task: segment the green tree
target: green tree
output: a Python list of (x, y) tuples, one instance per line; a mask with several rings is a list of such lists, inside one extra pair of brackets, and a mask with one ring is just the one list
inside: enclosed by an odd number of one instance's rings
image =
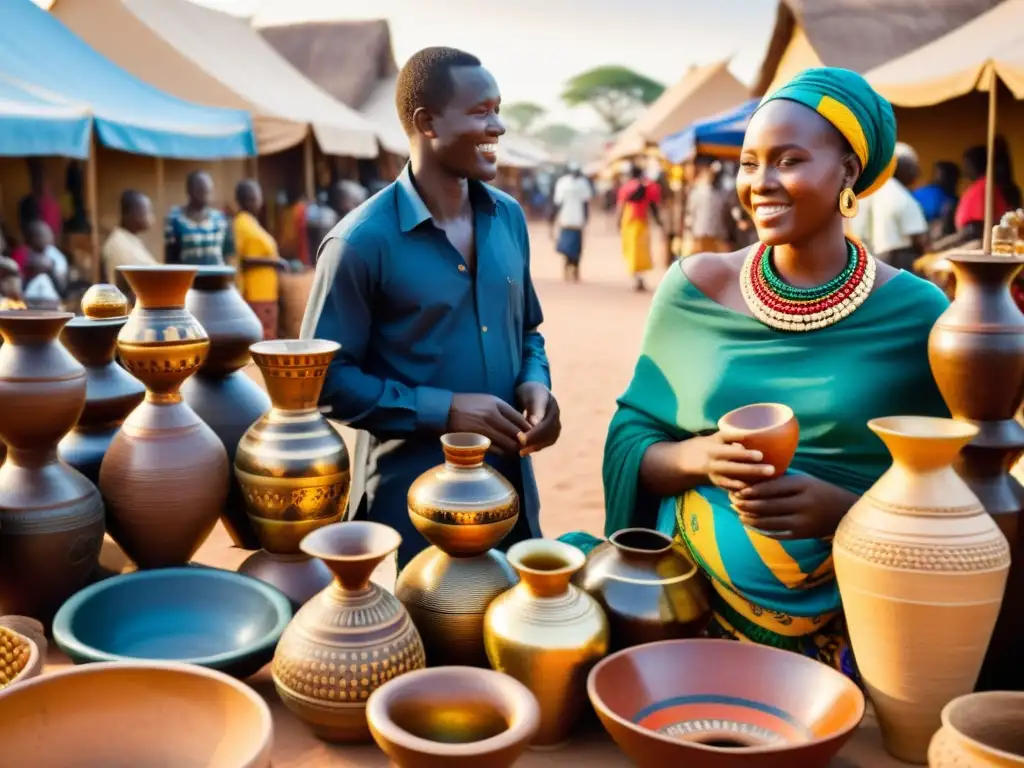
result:
[(538, 119), (545, 115), (547, 111), (543, 106), (530, 102), (517, 102), (502, 107), (501, 112), (502, 116), (516, 132), (527, 134)]
[(559, 123), (553, 123), (540, 128), (535, 134), (535, 138), (542, 142), (552, 149), (565, 149), (572, 145), (579, 135), (579, 132), (571, 126)]
[(656, 100), (664, 90), (663, 85), (626, 67), (615, 65), (606, 65), (589, 70), (574, 77), (567, 82), (561, 98), (570, 107), (589, 105), (605, 123), (610, 131), (615, 133), (628, 125), (639, 108)]

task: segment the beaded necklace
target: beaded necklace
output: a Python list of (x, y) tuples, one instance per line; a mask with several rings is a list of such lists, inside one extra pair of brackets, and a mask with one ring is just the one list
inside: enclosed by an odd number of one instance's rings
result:
[(806, 288), (787, 285), (775, 271), (771, 262), (771, 247), (760, 243), (745, 259), (741, 274), (741, 288), (745, 302), (755, 317), (763, 323), (778, 330), (791, 331), (807, 331), (827, 327), (847, 317), (860, 306), (870, 293), (875, 280), (875, 263), (860, 243), (848, 240), (848, 263), (841, 273), (824, 285)]

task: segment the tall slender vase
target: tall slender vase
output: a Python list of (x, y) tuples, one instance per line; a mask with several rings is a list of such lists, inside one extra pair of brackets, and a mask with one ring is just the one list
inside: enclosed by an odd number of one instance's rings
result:
[(1024, 396), (1024, 316), (1014, 301), (1009, 288), (1024, 266), (1024, 258), (964, 252), (948, 256), (955, 272), (957, 288), (953, 303), (935, 324), (929, 340), (929, 356), (934, 376), (953, 417), (977, 425), (979, 433), (963, 451), (956, 467), (986, 509), (996, 520), (1010, 543), (1013, 563), (1002, 610), (979, 681), (979, 689), (1024, 689), (1024, 666), (1020, 662), (1020, 648), (1024, 641), (1024, 531), (1020, 521), (1024, 503), (1024, 489), (1010, 472), (1013, 460), (1024, 447), (1024, 426), (1015, 418)]
[(423, 639), (430, 666), (489, 666), (484, 644), (484, 616), (492, 600), (517, 584), (519, 579), (503, 553), (493, 549), (515, 525), (519, 512), (519, 498), (513, 486), (501, 475), (483, 462), (491, 442), (483, 436), (469, 433), (451, 433), (441, 438), (446, 463), (421, 474), (408, 491), (409, 515), (415, 527), (433, 545), (420, 553), (400, 572), (394, 592), (409, 611)]
[(210, 344), (206, 332), (184, 306), (185, 295), (196, 272), (196, 267), (172, 265), (119, 267), (138, 299), (135, 307), (118, 336), (118, 349), (123, 365), (147, 387), (144, 401), (126, 419), (102, 462), (99, 486), (106, 501), (110, 534), (127, 555), (142, 569), (186, 564), (210, 533), (222, 511), (228, 488), (229, 471), (226, 452), (218, 437), (183, 400), (179, 390), (182, 382), (198, 370), (206, 358)]
[[(206, 361), (197, 373), (183, 383), (181, 391), (185, 401), (219, 437), (227, 452), (230, 467), (233, 463), (239, 442), (246, 430), (271, 407), (270, 398), (243, 370), (251, 358), (248, 348), (262, 339), (262, 325), (235, 286), (235, 268), (230, 266), (201, 266), (186, 297), (186, 307), (206, 330), (210, 340), (210, 350)], [(235, 544), (243, 549), (258, 550), (261, 544), (248, 518), (240, 484), (232, 472), (227, 500), (221, 519)]]
[(973, 690), (999, 611), (1010, 562), (1010, 551), (1005, 536), (952, 466), (958, 452), (978, 434), (977, 426), (948, 419), (909, 416), (874, 419), (868, 424), (892, 453), (893, 465), (844, 517), (834, 538), (833, 559), (855, 659), (876, 711), (886, 749), (898, 759), (925, 764), (929, 741), (940, 725), (940, 714), (947, 701)]
[(299, 544), (308, 533), (339, 521), (346, 510), (351, 484), (350, 460), (343, 439), (318, 411), (317, 404), (328, 366), (340, 345), (327, 341), (273, 340), (252, 345), (252, 357), (260, 368), (273, 405), (241, 437), (234, 462), (234, 472), (241, 486), (250, 524), (264, 548), (244, 561), (238, 571), (274, 585), (300, 606), (331, 583), (331, 571), (323, 561), (302, 552)]
[(128, 319), (128, 302), (123, 293), (112, 285), (98, 284), (88, 288), (82, 299), (83, 317), (75, 317), (62, 329), (61, 342), (86, 369), (87, 391), (85, 408), (75, 427), (59, 444), (59, 454), (67, 463), (81, 472), (94, 484), (98, 484), (102, 460), (125, 417), (142, 402), (145, 392), (144, 386), (116, 362), (117, 335)]
[(0, 334), (4, 342), (0, 349), (0, 438), (9, 450), (0, 472), (0, 614), (24, 615), (48, 623), (63, 601), (86, 584), (98, 561), (104, 530), (104, 509), (95, 485), (58, 458), (57, 445), (78, 420), (86, 401), (86, 371), (57, 340), (62, 328), (73, 316), (68, 313), (17, 310), (0, 312)]
[(608, 652), (610, 632), (607, 617), (595, 599), (569, 582), (573, 574), (583, 567), (586, 559), (580, 550), (561, 542), (538, 539), (518, 543), (509, 548), (508, 559), (520, 576), (520, 584), (493, 600), (486, 613), (484, 635), (487, 656), (492, 668), (522, 682), (539, 700), (541, 716), (540, 727), (532, 742), (533, 746), (552, 748), (566, 741), (583, 711), (587, 700), (586, 681), (591, 667)]

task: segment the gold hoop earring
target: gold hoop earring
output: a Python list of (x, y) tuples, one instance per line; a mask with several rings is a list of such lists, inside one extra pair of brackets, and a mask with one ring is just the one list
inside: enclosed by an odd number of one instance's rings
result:
[(848, 219), (856, 217), (859, 209), (859, 202), (856, 195), (851, 188), (844, 188), (839, 197), (839, 210), (842, 216)]

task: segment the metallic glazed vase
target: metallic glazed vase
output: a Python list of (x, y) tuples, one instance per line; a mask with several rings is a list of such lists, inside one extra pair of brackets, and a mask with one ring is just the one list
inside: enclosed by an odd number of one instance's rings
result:
[(493, 668), (522, 682), (537, 698), (540, 705), (540, 727), (531, 744), (540, 747), (554, 747), (564, 742), (583, 711), (587, 700), (586, 681), (590, 669), (607, 653), (609, 646), (609, 626), (603, 610), (594, 599), (570, 583), (571, 576), (584, 566), (585, 557), (581, 551), (561, 542), (539, 539), (517, 543), (510, 548), (507, 558), (522, 578), (519, 585), (495, 599), (486, 612), (484, 635), (487, 656)]
[(446, 462), (420, 476), (408, 490), (409, 516), (419, 532), (434, 545), (417, 555), (400, 573), (394, 592), (409, 611), (422, 636), (431, 666), (458, 665), (488, 667), (483, 639), (484, 615), (492, 600), (515, 585), (519, 579), (503, 554), (493, 549), (514, 526), (519, 513), (519, 499), (513, 487), (500, 473), (483, 463), (491, 442), (483, 436), (467, 433), (452, 433), (441, 437)]
[(239, 442), (233, 466), (246, 506), (249, 521), (264, 549), (245, 560), (238, 571), (267, 582), (282, 590), (298, 607), (332, 582), (331, 572), (324, 563), (303, 553), (299, 544), (308, 533), (339, 521), (346, 510), (351, 484), (350, 458), (341, 436), (319, 412), (317, 405), (327, 367), (340, 345), (326, 341), (273, 340), (253, 344), (250, 351), (265, 380), (273, 406), (246, 431)]
[(281, 701), (323, 740), (343, 742), (366, 741), (371, 738), (366, 716), (366, 703), (371, 693), (400, 674), (424, 667), (424, 648), (417, 631), (404, 607), (392, 594), (370, 581), (374, 569), (400, 546), (401, 538), (393, 528), (372, 522), (358, 521), (333, 524), (312, 532), (301, 541), (304, 553), (322, 559), (335, 576), (332, 584), (304, 605), (297, 613), (280, 640), (272, 664), (272, 676)]

